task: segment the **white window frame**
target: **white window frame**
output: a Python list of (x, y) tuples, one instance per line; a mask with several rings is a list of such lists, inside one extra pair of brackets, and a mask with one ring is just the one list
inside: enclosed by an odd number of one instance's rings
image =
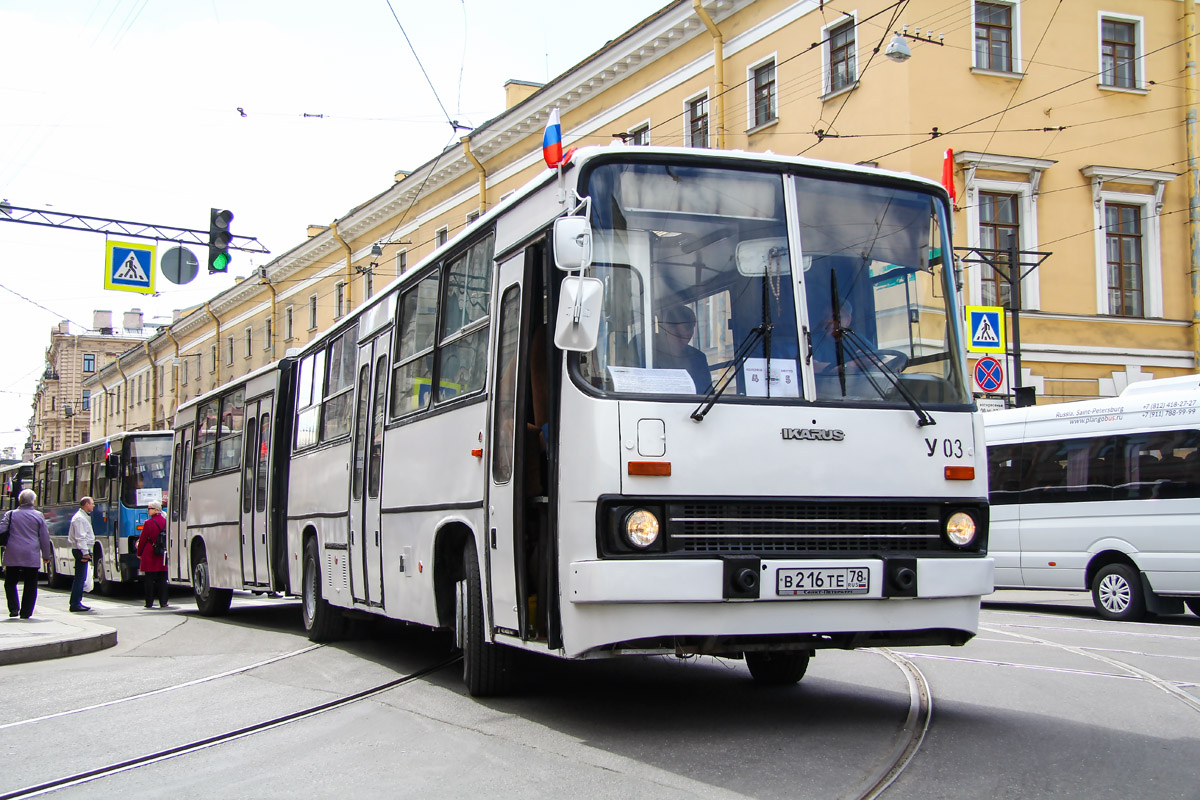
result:
[(406, 272), (408, 264), (407, 263), (407, 249), (403, 249), (396, 253), (395, 260), (395, 270), (396, 276), (401, 276)]
[[(967, 151), (954, 154), (956, 164), (962, 167), (966, 176), (964, 196), (966, 203), (968, 246), (980, 247), (979, 191), (1016, 195), (1018, 201), (1020, 250), (1038, 250), (1038, 232), (1037, 199), (1042, 174), (1056, 162), (1047, 160), (994, 155)], [(1021, 311), (1040, 310), (1040, 266), (1028, 274), (1021, 282)], [(966, 270), (968, 298), (975, 304), (982, 296), (981, 265), (970, 263)], [(1028, 175), (1027, 181), (1008, 181), (976, 178), (976, 171), (980, 168)]]
[(975, 47), (976, 13), (977, 0), (971, 0), (971, 15), (970, 32), (971, 38), (972, 72), (983, 74), (1011, 77), (1023, 75), (1023, 64), (1021, 52), (1021, 27), (1020, 20), (1021, 4), (1015, 0), (978, 0), (994, 5), (1002, 5), (1009, 6), (1011, 10), (1012, 36), (1011, 71), (996, 70), (978, 65)]
[(244, 358), (251, 358), (252, 356), (253, 326), (248, 326), (244, 329), (245, 337), (246, 337), (245, 341)]
[(345, 306), (346, 294), (346, 282), (340, 281), (335, 284), (335, 290), (334, 319), (340, 319), (346, 312)]
[[(710, 148), (713, 134), (711, 103), (707, 89), (684, 99), (682, 106), (683, 132), (683, 142), (685, 147)], [(691, 108), (693, 103), (702, 99), (709, 103), (707, 134), (707, 141), (701, 145), (693, 144), (691, 129)]]
[(310, 331), (315, 330), (318, 326), (318, 315), (317, 310), (318, 294), (312, 294), (309, 298), (309, 325), (308, 330)]
[(214, 374), (217, 368), (219, 355), (218, 353), (219, 345), (215, 343), (210, 346), (210, 355), (211, 359), (210, 368), (210, 374)]
[(235, 341), (233, 335), (227, 336), (226, 359), (226, 364), (231, 366), (234, 362), (234, 345)]
[[(1173, 173), (1091, 165), (1080, 170), (1093, 183), (1093, 218), (1097, 311), (1097, 315), (1112, 315), (1108, 299), (1107, 253), (1107, 233), (1104, 214), (1106, 203), (1143, 206), (1143, 319), (1160, 319), (1164, 317), (1161, 213), (1166, 183), (1177, 176)], [(1153, 191), (1145, 193), (1118, 192), (1103, 189), (1105, 181), (1146, 186)], [(1124, 319), (1139, 319), (1136, 317), (1120, 317)]]
[[(860, 73), (860, 40), (857, 29), (857, 10), (845, 14), (821, 28), (822, 56), (822, 101), (853, 90), (858, 85)], [(830, 33), (833, 29), (841, 27), (848, 23), (852, 24), (855, 30), (854, 47), (854, 76), (846, 85), (835, 90), (832, 89), (832, 43), (830, 39)]]
[[(1144, 34), (1145, 26), (1143, 17), (1113, 12), (1099, 11), (1096, 30), (1096, 47), (1098, 87), (1102, 90), (1120, 92), (1147, 93), (1148, 89), (1145, 77), (1145, 52)], [(1135, 51), (1133, 63), (1134, 71), (1134, 87), (1124, 87), (1103, 83), (1102, 24), (1106, 20), (1133, 24), (1135, 29)]]
[(442, 226), (435, 231), (435, 247), (439, 247), (448, 242), (449, 237), (448, 234), (449, 226)]
[(292, 304), (290, 304), (285, 307), (285, 341), (290, 341), (293, 339), (294, 325), (294, 308)]
[[(651, 120), (648, 118), (643, 121), (629, 127), (628, 131), (629, 143), (632, 146), (647, 146), (651, 144), (651, 133), (652, 131)], [(641, 131), (645, 131), (645, 141), (642, 145), (634, 142), (635, 135)]]
[[(750, 66), (746, 69), (747, 103), (747, 132), (751, 133), (778, 123), (779, 119), (779, 78), (777, 52), (773, 52)], [(770, 119), (762, 123), (755, 123), (755, 95), (756, 91), (755, 80), (756, 71), (768, 64), (772, 64), (775, 68), (773, 115)]]
[(264, 351), (268, 351), (272, 349), (273, 337), (273, 319), (269, 314), (264, 321)]

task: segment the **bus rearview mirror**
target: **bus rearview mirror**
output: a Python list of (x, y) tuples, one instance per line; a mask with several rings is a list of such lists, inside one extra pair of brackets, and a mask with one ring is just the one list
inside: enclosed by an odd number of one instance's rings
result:
[(592, 258), (592, 235), (590, 223), (586, 217), (576, 216), (560, 217), (554, 222), (553, 233), (555, 264), (561, 270), (567, 271), (583, 269), (590, 265)]
[(556, 347), (565, 351), (588, 352), (596, 348), (598, 338), (598, 331), (601, 318), (604, 286), (602, 280), (595, 278), (567, 277), (561, 285), (554, 341)]

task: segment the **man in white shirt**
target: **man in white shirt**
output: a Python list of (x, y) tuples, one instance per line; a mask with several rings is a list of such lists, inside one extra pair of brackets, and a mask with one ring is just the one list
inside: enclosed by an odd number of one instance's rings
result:
[(90, 516), (95, 504), (91, 497), (85, 496), (79, 500), (80, 507), (72, 518), (68, 535), (68, 541), (75, 559), (75, 568), (69, 607), (70, 612), (82, 612), (91, 611), (90, 607), (82, 605), (82, 597), (88, 563), (91, 561), (91, 554), (95, 539)]

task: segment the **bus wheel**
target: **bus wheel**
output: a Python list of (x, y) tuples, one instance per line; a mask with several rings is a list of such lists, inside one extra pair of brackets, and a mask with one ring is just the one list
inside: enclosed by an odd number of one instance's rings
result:
[(49, 569), (47, 576), (47, 584), (48, 588), (56, 589), (67, 588), (72, 584), (74, 578), (68, 578), (62, 575), (57, 572), (57, 558), (52, 558), (50, 562)]
[(1134, 621), (1142, 619), (1145, 615), (1145, 600), (1138, 572), (1131, 566), (1121, 563), (1116, 563), (1104, 567), (1096, 574), (1092, 586), (1094, 606), (1102, 618), (1111, 620)]
[(316, 540), (310, 537), (305, 546), (302, 586), (302, 613), (304, 626), (308, 634), (309, 639), (315, 642), (328, 642), (336, 639), (342, 634), (344, 619), (339, 610), (328, 603), (323, 597), (321, 591), (322, 586), (320, 565)]
[(464, 579), (458, 583), (456, 610), (456, 640), (462, 651), (464, 681), (470, 694), (476, 697), (503, 695), (511, 689), (513, 652), (509, 647), (488, 643), (484, 623), (481, 581), (476, 548), (472, 540), (468, 540), (464, 547)]
[(799, 682), (806, 672), (811, 653), (807, 651), (769, 652), (756, 651), (744, 653), (744, 657), (752, 677), (757, 684), (764, 686), (777, 686), (790, 685)]
[(193, 590), (198, 611), (205, 616), (214, 617), (226, 615), (231, 605), (232, 589), (216, 589), (211, 586), (209, 568), (205, 549), (200, 549), (193, 565), (192, 574)]
[(103, 561), (103, 553), (100, 547), (96, 546), (93, 552), (92, 567), (94, 571), (93, 580), (93, 591), (105, 597), (111, 597), (116, 594), (119, 586), (117, 582), (107, 577)]
[(1188, 609), (1196, 616), (1200, 616), (1200, 598), (1189, 598), (1184, 601)]

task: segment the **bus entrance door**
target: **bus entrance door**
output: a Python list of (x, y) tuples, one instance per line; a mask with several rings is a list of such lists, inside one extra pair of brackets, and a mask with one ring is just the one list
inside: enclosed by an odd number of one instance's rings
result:
[(357, 391), (352, 460), (352, 479), (350, 505), (350, 580), (354, 602), (383, 607), (380, 503), (386, 391), (388, 372), (388, 335), (384, 334), (359, 346)]
[(242, 581), (244, 585), (267, 585), (270, 581), (267, 551), (267, 494), (269, 475), (268, 462), (272, 417), (272, 400), (269, 396), (256, 401), (250, 401), (245, 405), (244, 444), (245, 450), (242, 467), (241, 518)]
[(169, 529), (168, 538), (168, 568), (171, 580), (190, 581), (187, 541), (187, 502), (190, 480), (190, 470), (186, 468), (190, 461), (193, 433), (193, 427), (189, 426), (182, 429), (177, 436), (172, 463), (172, 476), (169, 487), (167, 516)]

